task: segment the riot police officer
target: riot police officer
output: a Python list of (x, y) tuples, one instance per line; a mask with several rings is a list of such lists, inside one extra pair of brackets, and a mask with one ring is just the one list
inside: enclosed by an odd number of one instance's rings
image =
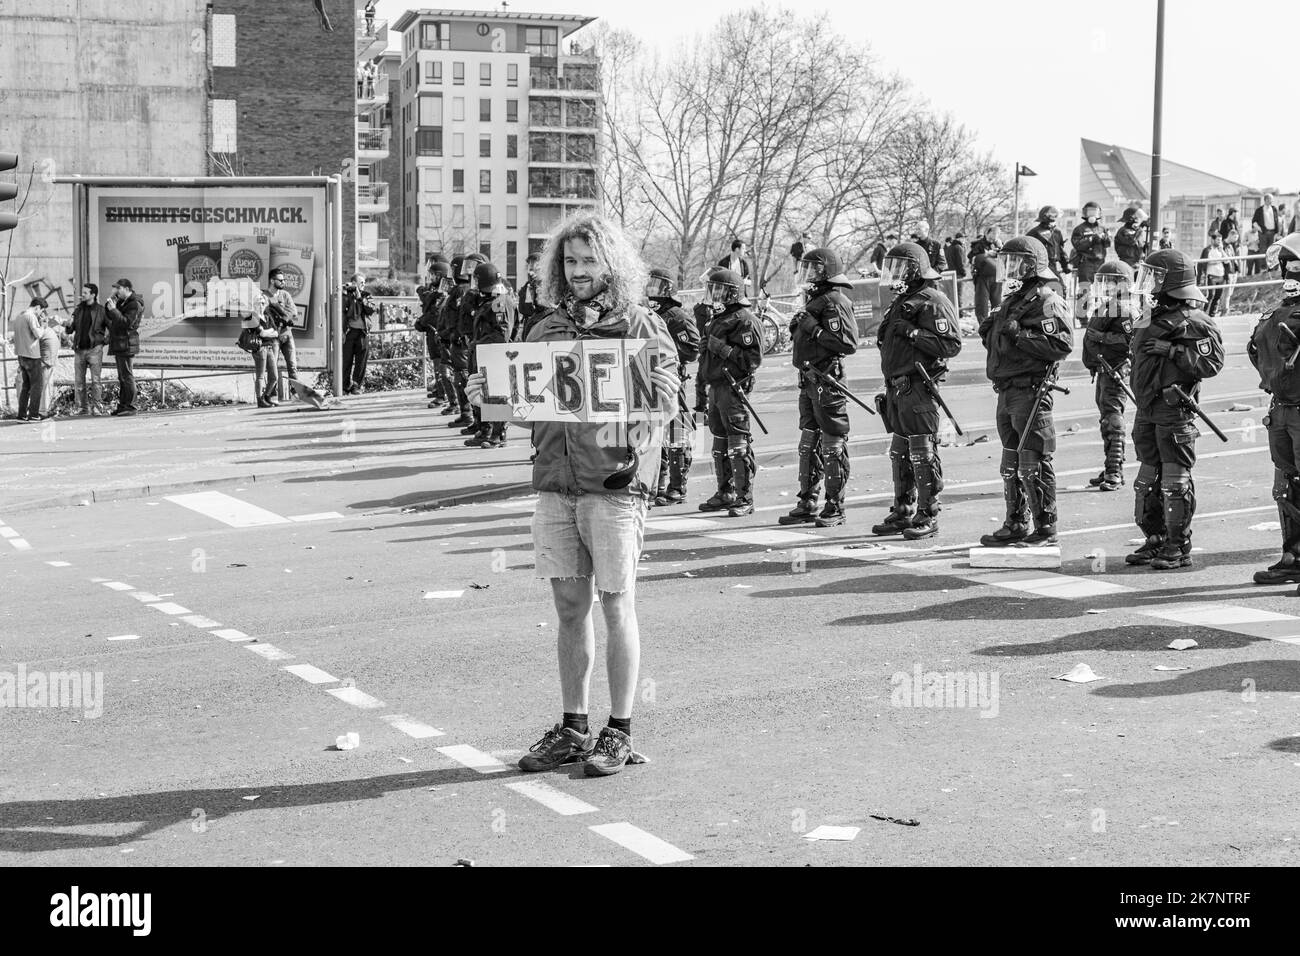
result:
[(947, 372), (946, 360), (956, 356), (962, 347), (957, 311), (951, 301), (935, 286), (940, 274), (931, 268), (923, 249), (912, 243), (901, 243), (889, 250), (882, 264), (882, 280), (896, 294), (878, 329), (880, 360), (886, 391), (876, 399), (885, 427), (892, 435), (889, 453), (894, 493), (893, 506), (885, 520), (871, 529), (874, 535), (900, 534), (908, 540), (922, 539), (938, 533), (939, 495), (944, 486), (937, 437), (940, 407), (915, 368), (918, 361), (936, 383)]
[[(1043, 383), (1054, 375), (1056, 365), (1070, 354), (1072, 344), (1071, 309), (1049, 285), (1057, 279), (1049, 267), (1047, 249), (1036, 239), (1021, 235), (1010, 240), (999, 250), (999, 267), (1004, 277), (1005, 296), (999, 310), (978, 327), (987, 352), (986, 373), (998, 396), (996, 419), (1002, 450), (1000, 469), (1007, 515), (1002, 527), (980, 539), (983, 546), (1051, 544), (1057, 541), (1056, 485), (1052, 457), (1057, 443), (1052, 413), (1052, 394)], [(1029, 432), (1021, 450), (1017, 450), (1024, 433)]]
[(1076, 325), (1085, 326), (1088, 320), (1088, 307), (1095, 299), (1090, 293), (1090, 287), (1097, 272), (1105, 261), (1111, 242), (1109, 231), (1100, 221), (1101, 210), (1097, 202), (1088, 202), (1082, 207), (1083, 220), (1073, 229), (1070, 241), (1072, 251), (1069, 259), (1077, 274), (1076, 302)]
[(663, 319), (676, 346), (681, 384), (676, 414), (668, 425), (661, 453), (661, 466), (653, 504), (659, 507), (682, 503), (686, 497), (687, 482), (693, 459), (692, 445), (695, 428), (694, 417), (686, 406), (687, 366), (698, 358), (700, 350), (700, 333), (695, 319), (682, 308), (673, 279), (666, 270), (656, 268), (651, 270), (644, 293), (655, 312)]
[(453, 256), (450, 264), (453, 286), (441, 306), (437, 323), (438, 335), (446, 350), (453, 377), (456, 399), (461, 414), (445, 424), (450, 428), (460, 428), (474, 424), (471, 408), (465, 393), (465, 384), (468, 377), (469, 354), (467, 345), (459, 331), (459, 302), (469, 288), (469, 277), (461, 278), (464, 256)]
[[(475, 267), (470, 288), (477, 302), (472, 315), (472, 370), (478, 371), (477, 347), (486, 344), (503, 344), (513, 340), (519, 322), (518, 309), (495, 265), (485, 262)], [(476, 434), (465, 441), (465, 445), (486, 448), (504, 447), (506, 443), (504, 421), (484, 422), (480, 419), (480, 428)]]
[(1193, 262), (1179, 250), (1163, 250), (1150, 254), (1140, 265), (1134, 280), (1138, 293), (1151, 298), (1150, 318), (1138, 322), (1132, 343), (1132, 387), (1137, 405), (1132, 440), (1140, 466), (1134, 483), (1135, 521), (1146, 536), (1144, 544), (1126, 558), (1126, 563), (1170, 570), (1191, 566), (1191, 524), (1196, 504), (1192, 470), (1196, 457), (1195, 441), (1199, 434), (1192, 410), (1176, 395), (1179, 388), (1195, 402), (1201, 380), (1218, 374), (1225, 360), (1220, 332), (1213, 321), (1195, 305), (1206, 300), (1196, 285)]
[(1114, 241), (1115, 251), (1120, 260), (1135, 269), (1141, 260), (1145, 244), (1139, 208), (1130, 206), (1124, 210), (1121, 219), (1121, 224), (1116, 233)]
[(1282, 539), (1282, 555), (1278, 562), (1254, 574), (1254, 582), (1261, 584), (1300, 583), (1300, 368), (1296, 368), (1296, 357), (1300, 352), (1300, 233), (1293, 233), (1268, 248), (1265, 261), (1270, 271), (1281, 267), (1283, 299), (1278, 307), (1261, 317), (1248, 344), (1248, 356), (1261, 375), (1261, 387), (1271, 396), (1269, 410), (1263, 422), (1268, 430), (1270, 452), (1274, 468), (1273, 496), (1277, 503)]
[[(831, 527), (844, 523), (843, 499), (849, 474), (848, 435), (850, 427), (845, 394), (825, 382), (827, 378), (841, 383), (845, 377), (843, 359), (857, 350), (857, 331), (851, 303), (843, 290), (852, 287), (837, 256), (827, 248), (805, 251), (801, 267), (806, 304), (791, 321), (794, 367), (799, 370), (799, 502), (793, 510), (778, 520), (781, 525), (813, 521), (820, 527)], [(816, 505), (824, 471), (826, 484), (825, 505), (819, 514)]]
[(421, 297), (422, 311), (419, 322), (425, 334), (428, 353), (434, 364), (435, 385), (429, 396), (428, 408), (440, 408), (440, 414), (450, 414), (458, 410), (454, 375), (447, 346), (439, 333), (438, 324), (440, 314), (453, 285), (450, 264), (444, 259), (431, 262), (428, 282)]
[[(455, 316), (453, 320), (458, 342), (464, 354), (465, 380), (475, 369), (474, 344), (474, 314), (478, 304), (478, 296), (473, 286), (474, 271), (481, 264), (487, 261), (485, 256), (476, 252), (465, 256), (461, 262), (457, 276), (459, 294), (453, 307)], [(462, 435), (478, 435), (481, 428), (481, 408), (471, 407), (470, 421), (459, 430)]]
[[(712, 320), (714, 312), (706, 292), (705, 296), (692, 308), (692, 315), (696, 323), (699, 341), (703, 343), (707, 340), (708, 326)], [(696, 378), (694, 411), (707, 416), (708, 406), (707, 401), (707, 386), (702, 375), (697, 374)], [(719, 267), (710, 267), (704, 275), (703, 280), (706, 287), (708, 282), (719, 269)]]
[(1047, 249), (1049, 267), (1057, 278), (1071, 271), (1064, 256), (1064, 237), (1056, 225), (1060, 213), (1057, 207), (1048, 205), (1040, 208), (1036, 224), (1027, 231), (1027, 235), (1040, 241)]
[(1099, 358), (1104, 360), (1121, 378), (1126, 379), (1129, 371), (1129, 355), (1134, 326), (1133, 272), (1127, 264), (1120, 261), (1103, 263), (1095, 272), (1087, 327), (1082, 348), (1082, 362), (1094, 377), (1100, 429), (1104, 450), (1103, 472), (1088, 482), (1103, 491), (1116, 491), (1124, 484), (1123, 467), (1125, 456), (1124, 417), (1126, 398), (1123, 386), (1102, 369)]
[(708, 512), (726, 510), (732, 518), (753, 513), (752, 483), (756, 468), (752, 448), (750, 414), (735, 389), (752, 390), (753, 375), (762, 362), (762, 334), (743, 293), (743, 278), (733, 270), (717, 268), (706, 283), (706, 297), (714, 314), (708, 324), (708, 334), (700, 353), (700, 375), (708, 388), (708, 423), (713, 439), (712, 453), (717, 490), (699, 509)]

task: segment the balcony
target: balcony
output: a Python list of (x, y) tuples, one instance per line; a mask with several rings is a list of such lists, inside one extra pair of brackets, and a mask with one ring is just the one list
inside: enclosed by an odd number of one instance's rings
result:
[(382, 72), (373, 75), (359, 77), (357, 82), (356, 105), (358, 115), (386, 104), (390, 99), (389, 75)]
[(359, 184), (356, 189), (356, 213), (361, 214), (381, 214), (389, 212), (388, 183), (371, 183), (369, 184)]
[(389, 266), (389, 249), (390, 239), (379, 239), (373, 247), (358, 245), (356, 249), (356, 266), (359, 271), (374, 270), (386, 270)]
[(368, 24), (359, 10), (355, 28), (355, 38), (356, 57), (358, 61), (369, 60), (381, 54), (387, 49), (388, 41), (388, 24), (386, 19), (374, 19)]
[(389, 141), (391, 132), (389, 128), (377, 128), (357, 127), (357, 159), (361, 161), (371, 161), (385, 159), (389, 154)]

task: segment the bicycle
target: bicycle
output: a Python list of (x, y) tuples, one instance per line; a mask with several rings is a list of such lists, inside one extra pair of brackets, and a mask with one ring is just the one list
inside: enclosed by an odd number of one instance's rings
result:
[(755, 316), (759, 323), (763, 336), (764, 355), (788, 349), (791, 345), (791, 334), (789, 330), (791, 317), (770, 304), (770, 296), (764, 287), (760, 290), (754, 310)]

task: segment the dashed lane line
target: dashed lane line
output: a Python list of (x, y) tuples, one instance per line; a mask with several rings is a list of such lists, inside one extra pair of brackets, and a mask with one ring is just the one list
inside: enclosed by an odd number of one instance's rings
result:
[(598, 808), (566, 793), (542, 781), (518, 781), (504, 784), (506, 788), (535, 801), (562, 816), (571, 816), (598, 812)]
[(589, 829), (598, 834), (658, 865), (688, 861), (695, 858), (691, 855), (639, 828), (627, 822), (619, 822), (592, 826)]
[(460, 744), (436, 748), (438, 752), (464, 766), (484, 774), (504, 772), (508, 769), (502, 761), (467, 744)]
[(290, 519), (221, 492), (209, 491), (181, 495), (165, 496), (164, 500), (188, 509), (232, 527), (242, 528), (291, 523)]
[(332, 683), (337, 683), (338, 679), (321, 669), (309, 664), (285, 665), (284, 670), (296, 676), (310, 684), (317, 685)]
[(244, 649), (259, 656), (271, 661), (292, 659), (294, 655), (280, 649), (271, 644), (259, 643), (253, 644), (245, 644)]
[(380, 719), (396, 730), (414, 739), (425, 739), (444, 735), (442, 731), (425, 723), (413, 719), (404, 714), (393, 714), (380, 717)]
[(330, 688), (326, 692), (344, 702), (361, 709), (382, 709), (385, 705), (382, 701), (363, 692), (355, 687)]

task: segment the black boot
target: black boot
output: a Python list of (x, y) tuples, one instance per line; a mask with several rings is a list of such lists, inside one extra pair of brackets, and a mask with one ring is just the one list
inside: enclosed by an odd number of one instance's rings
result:
[(822, 453), (825, 469), (826, 497), (825, 506), (814, 522), (819, 527), (833, 527), (843, 524), (846, 518), (843, 506), (846, 485), (850, 474), (849, 458), (845, 441), (842, 437), (827, 439), (822, 448)]
[(916, 484), (917, 494), (916, 514), (911, 523), (902, 533), (905, 540), (919, 540), (930, 537), (938, 533), (939, 528), (937, 519), (941, 506), (938, 495), (943, 489), (942, 468), (933, 439), (930, 435), (918, 436), (909, 436), (909, 458)]
[(1023, 541), (1029, 532), (1029, 515), (1024, 487), (1016, 468), (1017, 454), (1014, 450), (1004, 449), (1001, 473), (1002, 477), (1006, 515), (1003, 526), (992, 533), (981, 536), (980, 545), (987, 547), (1003, 547)]
[(795, 508), (786, 514), (778, 518), (778, 524), (785, 526), (804, 523), (814, 521), (818, 514), (816, 499), (810, 500), (805, 500), (801, 498)]
[(894, 500), (891, 510), (883, 521), (873, 526), (871, 530), (874, 535), (886, 535), (899, 534), (912, 525), (916, 511), (917, 491), (915, 477), (907, 454), (906, 439), (902, 439), (901, 448), (898, 439), (902, 436), (895, 436), (895, 441), (890, 450), (891, 472), (894, 494)]
[(824, 463), (819, 444), (820, 432), (814, 429), (803, 429), (801, 433), (798, 449), (799, 463), (799, 504), (786, 515), (778, 518), (779, 525), (791, 525), (814, 521), (818, 513), (817, 507), (824, 471)]
[(726, 453), (715, 450), (713, 454), (713, 460), (717, 490), (714, 495), (698, 506), (700, 511), (711, 512), (726, 510), (730, 508), (735, 504), (736, 500), (732, 479), (730, 461)]
[(1138, 566), (1149, 565), (1159, 552), (1164, 542), (1164, 537), (1160, 535), (1151, 535), (1146, 538), (1145, 542), (1132, 553), (1125, 557), (1125, 562), (1130, 565)]
[(735, 502), (728, 510), (729, 517), (739, 517), (752, 514), (754, 510), (752, 488), (753, 479), (756, 469), (751, 449), (748, 445), (742, 449), (732, 449), (729, 453), (730, 462), (735, 491)]

